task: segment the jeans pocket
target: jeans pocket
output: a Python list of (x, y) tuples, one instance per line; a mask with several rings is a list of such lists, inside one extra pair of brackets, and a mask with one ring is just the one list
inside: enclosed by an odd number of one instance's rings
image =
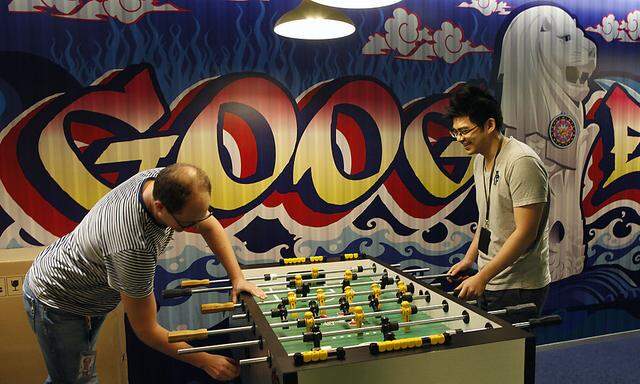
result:
[(31, 328), (34, 329), (35, 318), (36, 308), (34, 299), (25, 294), (23, 297), (24, 308)]
[(65, 323), (73, 323), (75, 322), (84, 323), (85, 317), (65, 312), (42, 306), (43, 316), (43, 320), (47, 323), (51, 325), (57, 325)]

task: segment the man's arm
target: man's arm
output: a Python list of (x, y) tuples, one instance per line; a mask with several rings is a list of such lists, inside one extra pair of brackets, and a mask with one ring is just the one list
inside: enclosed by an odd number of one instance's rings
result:
[(121, 300), (130, 323), (134, 332), (139, 339), (150, 347), (167, 355), (190, 364), (206, 371), (210, 376), (219, 380), (229, 380), (239, 375), (239, 368), (233, 360), (223, 356), (210, 354), (203, 352), (179, 355), (177, 353), (178, 349), (189, 348), (189, 344), (183, 342), (173, 343), (168, 343), (168, 331), (157, 323), (156, 316), (156, 302), (153, 293), (143, 298), (133, 298), (121, 292)]
[[(487, 284), (490, 280), (516, 261), (533, 243), (536, 239), (538, 234), (539, 226), (543, 216), (546, 203), (538, 203), (514, 208), (514, 217), (516, 228), (507, 239), (502, 247), (493, 259), (488, 263), (474, 276), (461, 283), (456, 289), (460, 291), (459, 297), (463, 299), (477, 297), (483, 292)], [(477, 241), (476, 243), (476, 253), (477, 251)]]
[(478, 245), (479, 241), (480, 227), (478, 226), (471, 243), (463, 259), (454, 265), (449, 269), (448, 274), (454, 277), (459, 273), (468, 269), (472, 267), (476, 260), (478, 255)]
[(221, 262), (228, 274), (233, 286), (232, 295), (232, 300), (235, 304), (237, 294), (241, 291), (245, 291), (263, 299), (267, 297), (264, 292), (253, 284), (246, 281), (234, 253), (226, 233), (223, 227), (215, 217), (211, 217), (197, 225), (197, 229), (209, 247), (216, 255)]

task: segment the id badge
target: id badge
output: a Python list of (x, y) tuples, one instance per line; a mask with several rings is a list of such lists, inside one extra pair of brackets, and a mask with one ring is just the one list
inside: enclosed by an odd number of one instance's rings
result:
[(483, 226), (480, 230), (480, 234), (478, 246), (479, 251), (482, 252), (486, 255), (488, 255), (488, 251), (491, 238), (491, 232), (487, 228)]

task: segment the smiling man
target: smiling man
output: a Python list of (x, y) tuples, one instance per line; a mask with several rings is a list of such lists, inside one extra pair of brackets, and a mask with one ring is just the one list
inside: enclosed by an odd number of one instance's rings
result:
[[(473, 163), (477, 206), (479, 211), (478, 229), (463, 259), (450, 268), (449, 273), (452, 277), (473, 266), (477, 259), (479, 273), (464, 280), (456, 288), (460, 298), (467, 299), (478, 298), (480, 305), (487, 311), (525, 303), (535, 303), (540, 313), (546, 297), (550, 280), (548, 257), (548, 178), (543, 163), (533, 149), (518, 140), (503, 135), (502, 115), (497, 101), (487, 92), (477, 87), (465, 85), (452, 98), (448, 116), (452, 121), (451, 135), (462, 145), (467, 153), (476, 155)], [(507, 317), (512, 322), (529, 320), (516, 315)]]
[(95, 345), (98, 331), (107, 313), (122, 302), (134, 332), (146, 344), (159, 351), (203, 369), (212, 377), (219, 380), (229, 380), (240, 374), (237, 363), (223, 356), (204, 353), (178, 355), (176, 350), (189, 347), (187, 343), (169, 343), (167, 330), (157, 323), (153, 281), (158, 256), (163, 253), (174, 232), (192, 228), (201, 235), (223, 264), (232, 282), (232, 298), (235, 303), (237, 292), (244, 291), (265, 298), (264, 292), (245, 280), (223, 228), (212, 214), (209, 204), (211, 197), (211, 185), (208, 177), (200, 168), (186, 164), (175, 164), (168, 167), (143, 171), (116, 187), (96, 203), (75, 229), (49, 246), (37, 257), (25, 278), (24, 289), (25, 308), (42, 350), (49, 375), (46, 383), (97, 383), (95, 372)]

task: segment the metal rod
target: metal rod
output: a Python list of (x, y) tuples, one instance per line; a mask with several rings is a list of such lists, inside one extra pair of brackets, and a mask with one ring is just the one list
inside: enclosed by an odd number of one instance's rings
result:
[(243, 359), (239, 360), (239, 365), (243, 366), (244, 365), (248, 365), (256, 363), (261, 363), (270, 361), (268, 356), (263, 356), (265, 357), (260, 357)]
[[(278, 304), (283, 300), (279, 299), (277, 300), (273, 300), (258, 302), (257, 304), (261, 305)], [(308, 296), (306, 297), (300, 297), (295, 300), (299, 301), (306, 301), (317, 300), (316, 296)], [(331, 294), (326, 294), (324, 298), (332, 298), (345, 296), (343, 292), (339, 293)], [(382, 293), (396, 292), (398, 290), (394, 287), (395, 288), (386, 288), (381, 290), (381, 294)], [(267, 292), (267, 295), (273, 293), (271, 292)], [(325, 289), (325, 287), (316, 287), (319, 288)], [(376, 283), (375, 281), (370, 283), (372, 284)], [(360, 294), (359, 292), (355, 295)]]
[(401, 327), (416, 325), (421, 325), (434, 323), (439, 322), (447, 322), (461, 320), (465, 318), (467, 316), (463, 315), (459, 315), (457, 316), (446, 317), (440, 318), (436, 318), (419, 320), (406, 322), (399, 322), (397, 326)]
[[(408, 326), (428, 324), (438, 322), (448, 322), (460, 320), (464, 319), (467, 316), (463, 315), (459, 315), (457, 316), (445, 317), (421, 320), (412, 321), (406, 322), (402, 322), (398, 323), (398, 327), (404, 327)], [(380, 325), (372, 326), (349, 329), (333, 331), (326, 332), (322, 333), (323, 338), (327, 336), (331, 336), (347, 334), (354, 333), (361, 333), (367, 331), (371, 331), (380, 330)], [(302, 339), (304, 335), (296, 335), (292, 336), (281, 337), (277, 339), (282, 342), (291, 341)]]
[[(334, 277), (330, 278), (322, 278), (306, 279), (302, 281), (305, 283), (309, 283), (322, 282), (340, 280), (344, 280), (344, 277)], [(382, 276), (382, 273), (373, 273), (375, 274), (371, 274), (357, 275), (357, 279), (371, 277), (378, 277)], [(278, 285), (289, 284), (289, 282), (275, 282), (268, 285), (266, 284), (258, 284), (256, 285), (260, 287), (273, 286)]]
[(410, 273), (415, 273), (429, 271), (432, 269), (430, 268), (426, 267), (428, 268), (411, 269), (407, 269), (401, 271), (403, 272)]
[(444, 274), (438, 274), (419, 276), (414, 276), (414, 278), (419, 279), (427, 279), (445, 277), (450, 277), (451, 275), (447, 273), (442, 273)]
[(261, 340), (252, 340), (248, 341), (238, 342), (199, 347), (195, 347), (180, 349), (176, 352), (179, 354), (184, 354), (200, 352), (213, 351), (224, 349), (244, 347), (258, 345), (263, 342)]
[[(220, 291), (230, 290), (233, 288), (230, 286), (225, 286), (223, 287), (196, 288), (191, 289), (191, 293), (200, 293)], [(295, 289), (289, 289), (285, 290), (277, 290), (264, 293), (271, 294), (279, 294), (291, 292), (295, 292)], [(342, 288), (342, 284), (338, 285), (328, 285), (315, 287), (318, 288), (328, 289), (333, 288)], [(370, 281), (366, 282), (351, 283), (350, 286), (356, 286), (365, 285), (375, 283), (375, 281)], [(266, 287), (267, 285), (256, 284), (261, 287)], [(282, 282), (277, 284), (271, 284), (274, 285), (282, 285)]]
[[(264, 341), (260, 340), (250, 340), (248, 341), (242, 341), (235, 343), (231, 343), (214, 345), (210, 345), (202, 347), (188, 348), (178, 349), (178, 355), (189, 353), (215, 351), (223, 349), (246, 347), (256, 345), (258, 345)], [(464, 319), (467, 315), (461, 314), (463, 315), (456, 316), (442, 317), (430, 319), (409, 321), (398, 323), (398, 327), (407, 327), (415, 325), (419, 325), (435, 323), (442, 323)], [(375, 325), (375, 326), (355, 328), (351, 329), (344, 329), (336, 331), (331, 331), (322, 333), (322, 337), (329, 336), (343, 335), (351, 333), (360, 333), (368, 331), (373, 331), (380, 330), (381, 325)], [(303, 339), (304, 335), (296, 335), (292, 336), (279, 337), (278, 341), (283, 342)]]
[[(319, 306), (319, 309), (322, 310), (340, 308), (341, 304), (333, 304), (329, 305)], [(357, 302), (353, 302), (349, 304), (350, 307), (357, 306), (368, 306), (370, 303), (370, 301), (361, 301)], [(301, 313), (311, 310), (308, 308), (294, 308), (287, 311), (289, 313)], [(380, 299), (379, 302), (380, 303), (398, 302), (398, 298), (388, 298), (386, 299)], [(413, 301), (418, 300), (428, 297), (425, 295), (418, 295), (413, 297)], [(272, 313), (269, 311), (265, 311), (262, 315), (268, 316)]]
[[(191, 288), (191, 294), (198, 293), (202, 293), (220, 291), (230, 290), (233, 288), (230, 286), (226, 286), (222, 287), (196, 288)], [(432, 278), (447, 277), (451, 275), (444, 273), (446, 274), (439, 274), (419, 276), (415, 278), (422, 279), (430, 279)], [(286, 290), (278, 290), (267, 292), (265, 293), (269, 294), (279, 294), (291, 292), (295, 292), (295, 289), (290, 289)], [(314, 287), (317, 288), (328, 289), (339, 288), (343, 288), (342, 284), (337, 285), (327, 285)], [(351, 282), (349, 286), (359, 286), (371, 284), (377, 281), (369, 281), (367, 282)], [(264, 284), (257, 284), (258, 287), (266, 287), (278, 285), (282, 285), (282, 283), (266, 283)], [(336, 280), (335, 278), (330, 280)], [(325, 281), (327, 279), (322, 279)]]
[[(281, 275), (274, 273), (270, 274), (266, 274), (263, 276), (249, 277), (245, 279), (248, 281), (265, 281), (288, 278), (290, 279), (296, 275), (307, 276), (311, 276), (313, 272), (307, 271), (299, 273), (293, 274), (285, 274)], [(368, 267), (359, 266), (354, 268), (342, 270), (328, 271), (317, 271), (325, 275), (330, 274), (343, 273), (347, 270), (351, 270), (353, 274), (354, 273), (360, 273), (360, 268), (362, 272), (371, 270), (375, 270), (377, 267), (374, 266)], [(225, 278), (221, 279), (217, 279), (208, 281), (207, 285), (211, 284), (228, 283), (231, 281), (229, 278)], [(281, 283), (276, 283), (272, 285), (283, 284)], [(260, 286), (270, 286), (268, 285), (257, 285)], [(305, 281), (310, 281), (310, 279), (305, 279)], [(268, 275), (269, 280), (266, 279)]]
[[(318, 318), (314, 319), (314, 323), (316, 324), (335, 321), (344, 321), (353, 319), (356, 315), (352, 314), (350, 315), (337, 316), (322, 318)], [(378, 311), (370, 312), (363, 312), (364, 317), (380, 316), (381, 315), (402, 313), (402, 309), (393, 309), (391, 310)], [(437, 304), (435, 305), (417, 307), (418, 312), (425, 311), (440, 309), (444, 308), (444, 304)], [(271, 323), (271, 328), (277, 328), (297, 325), (297, 321), (289, 321), (287, 322)]]
[(254, 326), (239, 326), (241, 327), (236, 327), (224, 329), (220, 329), (208, 330), (206, 335), (211, 336), (220, 334), (233, 333), (247, 331), (253, 330)]

